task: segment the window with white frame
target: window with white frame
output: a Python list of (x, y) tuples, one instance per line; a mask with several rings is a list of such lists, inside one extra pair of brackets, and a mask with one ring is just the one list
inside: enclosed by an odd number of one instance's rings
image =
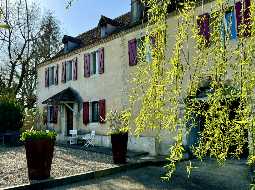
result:
[(49, 68), (49, 86), (54, 85), (54, 66), (50, 67)]
[(72, 71), (72, 61), (67, 61), (66, 64), (66, 81), (69, 81), (73, 79), (72, 76), (73, 72)]
[(48, 108), (47, 115), (48, 113), (47, 117), (47, 121), (48, 123), (52, 123), (53, 122), (54, 108), (53, 106), (48, 106)]
[(99, 122), (99, 102), (98, 101), (94, 101), (90, 103), (91, 107), (91, 120), (90, 118), (91, 122)]
[(98, 63), (99, 65), (98, 60), (98, 53), (96, 50), (94, 53), (93, 51), (90, 55), (90, 60), (91, 58), (90, 63), (90, 75), (93, 75), (98, 74)]

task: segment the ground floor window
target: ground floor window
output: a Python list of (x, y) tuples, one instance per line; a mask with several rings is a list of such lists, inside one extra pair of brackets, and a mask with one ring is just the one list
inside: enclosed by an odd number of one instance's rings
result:
[(97, 101), (95, 101), (91, 103), (91, 110), (92, 112), (91, 117), (91, 121), (94, 122), (99, 122), (99, 102)]
[(106, 109), (106, 104), (105, 99), (102, 99), (102, 100), (87, 102), (83, 102), (83, 123), (86, 125), (92, 122), (93, 123), (97, 123), (97, 122), (101, 123), (105, 123)]
[(53, 123), (54, 107), (52, 106), (48, 106), (48, 112), (47, 117), (48, 119), (47, 118), (48, 123)]

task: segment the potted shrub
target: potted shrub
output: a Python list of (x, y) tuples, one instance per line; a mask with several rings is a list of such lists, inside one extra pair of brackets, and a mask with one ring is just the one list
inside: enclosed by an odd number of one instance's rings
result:
[(30, 109), (25, 111), (25, 116), (22, 129), (24, 131), (21, 135), (21, 139), (25, 145), (27, 162), (28, 170), (28, 175), (30, 180), (40, 180), (49, 178), (50, 176), (51, 165), (53, 156), (55, 141), (57, 134), (53, 131), (48, 131), (43, 123), (43, 113), (36, 109)]
[(49, 178), (50, 176), (51, 165), (53, 156), (55, 140), (56, 138), (56, 133), (53, 131), (45, 131), (41, 130), (39, 131), (33, 130), (29, 130), (31, 131), (26, 131), (22, 133), (21, 138), (21, 140), (25, 142), (26, 156), (27, 160), (28, 172), (29, 180), (40, 180)]
[(107, 116), (107, 120), (109, 123), (111, 138), (112, 149), (113, 161), (116, 164), (125, 164), (126, 162), (127, 145), (128, 139), (129, 120), (130, 116), (130, 112), (126, 110), (118, 112), (117, 110), (113, 110), (115, 111), (111, 111)]

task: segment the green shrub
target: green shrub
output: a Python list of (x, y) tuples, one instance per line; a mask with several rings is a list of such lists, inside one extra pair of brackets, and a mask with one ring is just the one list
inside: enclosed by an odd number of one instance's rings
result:
[(29, 130), (31, 131), (26, 131), (22, 133), (21, 138), (20, 140), (23, 141), (34, 140), (49, 139), (55, 139), (57, 135), (56, 132), (52, 131), (42, 131), (44, 130), (39, 131), (33, 130)]
[(17, 99), (11, 96), (5, 95), (0, 95), (0, 132), (11, 131), (17, 131), (22, 127), (23, 115), (23, 107), (17, 100)]

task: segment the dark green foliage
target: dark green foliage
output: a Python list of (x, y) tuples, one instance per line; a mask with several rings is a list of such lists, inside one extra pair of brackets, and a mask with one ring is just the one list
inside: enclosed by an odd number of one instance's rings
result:
[(23, 115), (23, 107), (16, 99), (9, 95), (0, 95), (0, 132), (13, 131), (17, 131), (22, 127)]

